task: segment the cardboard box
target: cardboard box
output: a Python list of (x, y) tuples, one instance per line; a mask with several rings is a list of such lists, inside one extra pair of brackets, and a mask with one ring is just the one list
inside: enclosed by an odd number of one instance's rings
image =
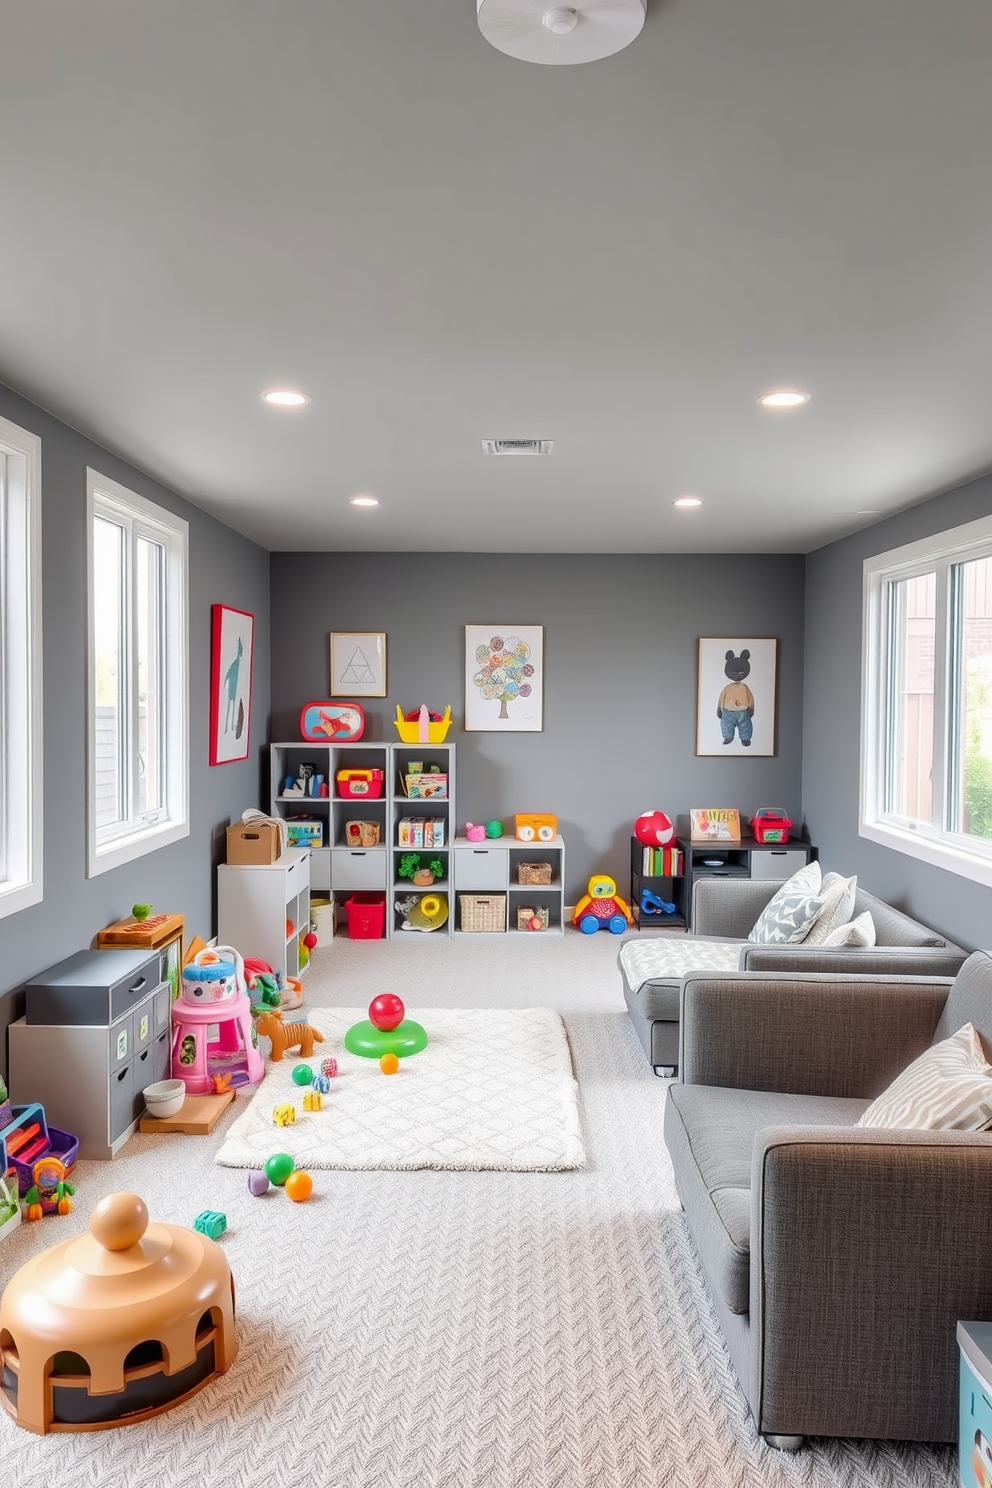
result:
[(280, 835), (278, 827), (270, 823), (249, 824), (240, 822), (227, 827), (227, 863), (233, 865), (266, 865), (277, 861), (280, 855)]

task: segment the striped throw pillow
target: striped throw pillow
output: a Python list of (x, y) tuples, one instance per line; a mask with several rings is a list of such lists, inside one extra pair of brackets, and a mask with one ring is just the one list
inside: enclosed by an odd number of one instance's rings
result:
[(951, 1037), (931, 1047), (908, 1066), (872, 1104), (856, 1124), (860, 1127), (876, 1127), (927, 1130), (981, 1131), (992, 1125), (992, 1067), (987, 1063), (979, 1037), (972, 1023), (967, 1023)]

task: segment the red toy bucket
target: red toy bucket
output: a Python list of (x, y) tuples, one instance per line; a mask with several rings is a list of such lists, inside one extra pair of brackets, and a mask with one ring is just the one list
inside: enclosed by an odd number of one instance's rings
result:
[(751, 820), (751, 824), (755, 839), (758, 844), (783, 844), (788, 841), (789, 831), (794, 824), (780, 808), (761, 808)]
[(356, 894), (345, 901), (345, 905), (349, 938), (368, 939), (378, 939), (383, 937), (385, 917), (385, 899), (382, 895), (366, 894)]

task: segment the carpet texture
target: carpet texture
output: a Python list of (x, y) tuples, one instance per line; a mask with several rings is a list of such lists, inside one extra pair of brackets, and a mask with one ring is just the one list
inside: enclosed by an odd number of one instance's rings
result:
[[(565, 1031), (559, 1014), (550, 1008), (467, 1010), (416, 1008), (409, 1013), (427, 1029), (430, 1042), (425, 1050), (401, 1061), (398, 1074), (384, 1076), (376, 1060), (355, 1056), (342, 1048), (347, 1028), (366, 1017), (366, 1008), (311, 1010), (308, 1021), (326, 1037), (308, 1061), (288, 1052), (280, 1062), (268, 1064), (266, 1075), (242, 1115), (237, 1118), (215, 1159), (222, 1166), (259, 1168), (273, 1151), (284, 1150), (306, 1170), (423, 1169), (562, 1171), (585, 1166), (575, 1084)], [(336, 1056), (339, 1068), (319, 1111), (302, 1110), (303, 1090), (293, 1082), (293, 1069), (303, 1063), (318, 1071), (321, 1057)], [(297, 1111), (295, 1123), (277, 1130), (272, 1121), (273, 1106), (289, 1100)]]
[(226, 1211), (230, 1228), (221, 1241), (236, 1277), (240, 1352), (230, 1373), (177, 1411), (120, 1431), (34, 1438), (0, 1417), (0, 1484), (14, 1488), (444, 1488), (954, 1488), (957, 1453), (946, 1447), (822, 1440), (794, 1458), (768, 1449), (757, 1435), (721, 1339), (677, 1200), (661, 1130), (666, 1083), (652, 1075), (625, 1011), (616, 961), (617, 937), (569, 932), (563, 937), (468, 937), (438, 942), (337, 942), (316, 951), (307, 982), (307, 1006), (364, 1007), (378, 991), (397, 991), (411, 1007), (554, 1006), (563, 1016), (572, 1052), (589, 1166), (569, 1173), (397, 1171), (319, 1173), (310, 1203), (249, 1197), (243, 1171), (218, 1168), (212, 1158), (241, 1111), (240, 1096), (211, 1138), (136, 1134), (113, 1163), (81, 1162), (73, 1215), (25, 1226), (0, 1244), (0, 1268), (6, 1275), (30, 1254), (84, 1226), (97, 1199), (122, 1187), (145, 1195), (153, 1217), (187, 1224), (205, 1207)]

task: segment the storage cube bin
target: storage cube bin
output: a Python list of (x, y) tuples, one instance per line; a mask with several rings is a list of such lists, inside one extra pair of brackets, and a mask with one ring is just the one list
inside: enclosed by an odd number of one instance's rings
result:
[(478, 894), (458, 894), (461, 931), (474, 933), (505, 932), (507, 895), (503, 894), (482, 895)]
[(385, 897), (381, 895), (356, 893), (345, 901), (345, 906), (349, 938), (366, 939), (378, 939), (383, 937), (385, 920)]
[(548, 862), (519, 862), (517, 866), (517, 882), (522, 885), (538, 885), (549, 886), (552, 881), (552, 864)]

